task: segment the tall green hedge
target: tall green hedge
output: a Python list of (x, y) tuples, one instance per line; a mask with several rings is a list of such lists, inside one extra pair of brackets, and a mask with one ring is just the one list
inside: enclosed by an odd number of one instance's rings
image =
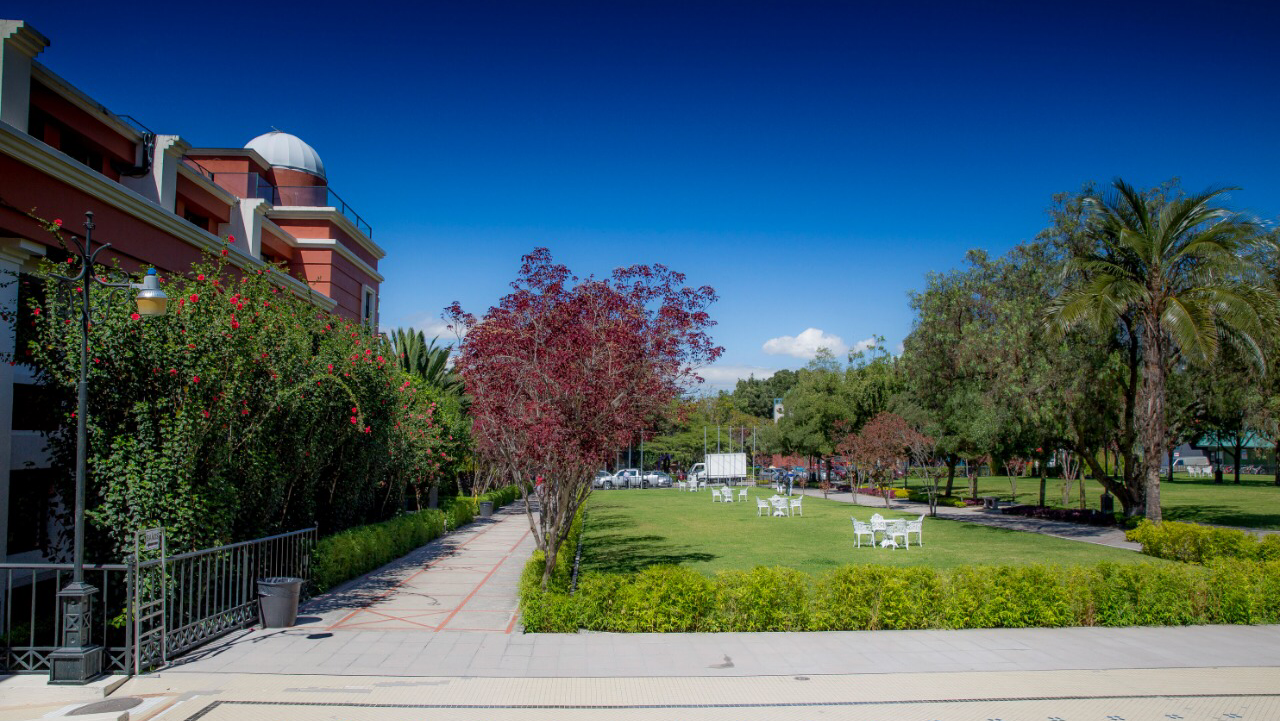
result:
[(416, 513), (406, 514), (384, 522), (349, 529), (320, 540), (313, 554), (313, 584), (317, 592), (323, 592), (345, 581), (380, 567), (439, 537), (445, 530), (445, 514), (438, 510), (425, 510)]
[(1260, 538), (1242, 530), (1168, 521), (1156, 525), (1143, 519), (1138, 526), (1125, 534), (1128, 539), (1142, 544), (1143, 553), (1165, 559), (1200, 564), (1216, 558), (1230, 558), (1260, 560), (1280, 560), (1280, 534), (1267, 534)]
[(595, 574), (582, 579), (573, 597), (557, 582), (546, 592), (541, 590), (542, 559), (536, 554), (527, 566), (520, 591), (526, 632), (573, 632), (579, 629), (616, 632), (773, 631), (991, 628), (1275, 623), (1280, 621), (1280, 561), (1217, 559), (1205, 566), (1101, 563), (1094, 566), (970, 566), (947, 570), (851, 564), (813, 578), (791, 569), (758, 567), (749, 571), (722, 572), (711, 578), (679, 566), (656, 566), (631, 574)]

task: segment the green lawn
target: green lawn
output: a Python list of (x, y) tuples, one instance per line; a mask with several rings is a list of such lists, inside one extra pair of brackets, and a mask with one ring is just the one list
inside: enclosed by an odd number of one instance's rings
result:
[(582, 563), (585, 571), (630, 571), (656, 564), (681, 564), (705, 573), (765, 565), (783, 566), (815, 574), (849, 563), (878, 563), (903, 566), (919, 565), (944, 568), (977, 563), (998, 564), (1058, 563), (1081, 564), (1108, 560), (1120, 562), (1160, 562), (1131, 551), (960, 522), (925, 518), (923, 547), (895, 550), (867, 547), (855, 549), (850, 515), (866, 520), (877, 511), (888, 517), (908, 517), (903, 514), (812, 497), (804, 499), (804, 517), (758, 517), (754, 498), (771, 495), (769, 489), (752, 489), (750, 503), (712, 503), (708, 491), (649, 490), (598, 491), (591, 496), (585, 528)]
[[(1212, 479), (1192, 479), (1183, 474), (1175, 474), (1174, 482), (1161, 484), (1162, 507), (1165, 519), (1255, 528), (1280, 529), (1280, 487), (1274, 486), (1274, 477), (1242, 475), (1242, 483), (1236, 486), (1228, 475), (1222, 485), (1215, 485)], [(1011, 498), (1011, 487), (1008, 476), (992, 476), (979, 478), (979, 496), (994, 495)], [(1039, 502), (1039, 478), (1017, 478), (1017, 501), (1034, 504)], [(1061, 505), (1061, 479), (1047, 479), (1046, 501), (1049, 506)], [(1095, 481), (1086, 480), (1086, 506), (1097, 509), (1103, 488)], [(960, 475), (955, 482), (954, 491), (957, 496), (967, 495), (968, 490), (967, 479)], [(1071, 494), (1071, 507), (1078, 507), (1078, 480)], [(910, 488), (923, 487), (921, 479), (907, 479)]]

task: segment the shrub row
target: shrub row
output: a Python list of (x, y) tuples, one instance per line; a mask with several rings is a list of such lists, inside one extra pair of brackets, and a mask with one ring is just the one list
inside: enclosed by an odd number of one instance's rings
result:
[(576, 631), (578, 614), (575, 604), (580, 595), (569, 595), (574, 557), (583, 526), (583, 515), (580, 511), (575, 518), (557, 556), (556, 565), (549, 579), (547, 592), (542, 591), (542, 579), (546, 565), (545, 551), (539, 550), (535, 551), (523, 570), (520, 587), (522, 622), (528, 631), (559, 630)]
[[(966, 504), (963, 499), (947, 496), (939, 495), (935, 503), (939, 506), (946, 506), (958, 508), (964, 508)], [(924, 503), (928, 503), (929, 499), (927, 492), (917, 491), (910, 491), (907, 499), (914, 502)]]
[(479, 504), (483, 501), (491, 501), (495, 511), (521, 497), (518, 486), (512, 485), (484, 493), (478, 496), (458, 496), (444, 499), (440, 505), (448, 518), (448, 529), (455, 529), (472, 522), (479, 513)]
[(1169, 521), (1156, 524), (1143, 520), (1133, 529), (1126, 532), (1128, 540), (1142, 544), (1143, 553), (1160, 558), (1198, 564), (1203, 564), (1216, 558), (1228, 558), (1267, 561), (1280, 560), (1280, 534), (1267, 534), (1261, 538), (1240, 530)]
[(345, 581), (375, 569), (400, 557), (443, 534), (445, 530), (446, 514), (439, 510), (425, 510), (399, 516), (388, 521), (352, 528), (321, 539), (313, 553), (313, 582), (316, 592), (323, 592)]
[(903, 629), (931, 629), (1275, 623), (1280, 620), (1280, 562), (1221, 559), (1207, 566), (1101, 563), (1095, 566), (969, 566), (946, 570), (851, 564), (813, 578), (793, 569), (760, 567), (747, 571), (728, 571), (709, 577), (679, 566), (655, 566), (632, 574), (599, 574), (583, 577), (573, 597), (554, 584), (546, 593), (540, 589), (542, 566), (536, 557), (526, 568), (521, 594), (526, 632), (574, 632), (580, 629), (615, 632), (789, 631)]
[(348, 529), (320, 540), (313, 554), (313, 583), (316, 593), (323, 592), (345, 581), (378, 568), (441, 536), (445, 531), (459, 528), (473, 521), (478, 509), (478, 500), (492, 500), (496, 509), (519, 497), (519, 488), (510, 486), (475, 497), (445, 498), (440, 510), (426, 510), (402, 515), (387, 521)]
[(1075, 523), (1094, 526), (1116, 526), (1116, 517), (1114, 513), (1106, 513), (1093, 509), (1082, 510), (1078, 509), (1054, 508), (1032, 505), (1018, 505), (1000, 509), (1003, 514)]
[[(854, 492), (865, 495), (878, 496), (883, 496), (884, 492), (882, 489), (873, 487), (858, 487), (853, 489)], [(912, 492), (907, 489), (897, 488), (890, 488), (888, 490), (892, 497), (896, 499), (908, 499)], [(927, 495), (925, 500), (927, 501)]]

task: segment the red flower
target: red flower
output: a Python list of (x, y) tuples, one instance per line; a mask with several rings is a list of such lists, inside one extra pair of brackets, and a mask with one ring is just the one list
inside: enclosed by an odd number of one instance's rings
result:
[(205, 276), (204, 274), (200, 274), (197, 276), (197, 280), (201, 281), (205, 280)]
[(234, 243), (235, 239), (234, 235), (228, 235), (227, 240), (228, 243)]
[(36, 308), (34, 309), (33, 310), (33, 314), (37, 316), (38, 316), (42, 313), (40, 308)]
[(176, 375), (177, 373), (177, 369), (171, 368), (169, 372), (170, 372), (171, 375)]
[(208, 410), (204, 410), (202, 411), (203, 415), (206, 419), (210, 417), (210, 414)]
[(140, 315), (139, 313), (135, 312), (130, 314), (130, 318), (133, 320), (139, 320), (141, 316)]
[(225, 248), (221, 250), (221, 255), (225, 256), (228, 255), (228, 250)]
[(191, 294), (189, 298), (190, 302), (194, 303), (198, 302), (199, 298), (198, 294)]
[(234, 329), (239, 329), (240, 325), (238, 321), (233, 320), (231, 323), (231, 327)]
[(197, 375), (198, 376), (193, 376), (192, 381), (193, 383), (197, 383), (197, 385), (200, 381), (200, 377)]
[(358, 421), (356, 416), (351, 416), (350, 421), (353, 424), (358, 424)]
[(363, 432), (367, 434), (371, 432), (371, 428), (368, 426), (366, 426)]
[(54, 226), (55, 226), (59, 228), (62, 226), (63, 222), (60, 218), (56, 218), (53, 222)]

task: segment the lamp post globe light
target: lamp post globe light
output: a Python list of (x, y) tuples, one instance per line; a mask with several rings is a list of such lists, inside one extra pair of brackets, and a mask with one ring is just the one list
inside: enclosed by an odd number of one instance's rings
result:
[(71, 251), (80, 257), (80, 272), (74, 276), (52, 275), (55, 279), (81, 288), (80, 308), (81, 334), (78, 394), (73, 567), (71, 582), (57, 593), (62, 610), (61, 646), (50, 654), (50, 684), (79, 685), (90, 682), (103, 672), (103, 647), (92, 642), (92, 603), (98, 589), (84, 580), (84, 531), (87, 442), (87, 387), (89, 330), (91, 322), (90, 290), (96, 285), (112, 288), (139, 289), (136, 302), (139, 315), (149, 317), (164, 315), (168, 298), (159, 287), (159, 281), (154, 268), (149, 269), (142, 283), (113, 283), (103, 280), (94, 273), (94, 260), (110, 243), (92, 248), (93, 212), (86, 212), (84, 240), (72, 237)]

